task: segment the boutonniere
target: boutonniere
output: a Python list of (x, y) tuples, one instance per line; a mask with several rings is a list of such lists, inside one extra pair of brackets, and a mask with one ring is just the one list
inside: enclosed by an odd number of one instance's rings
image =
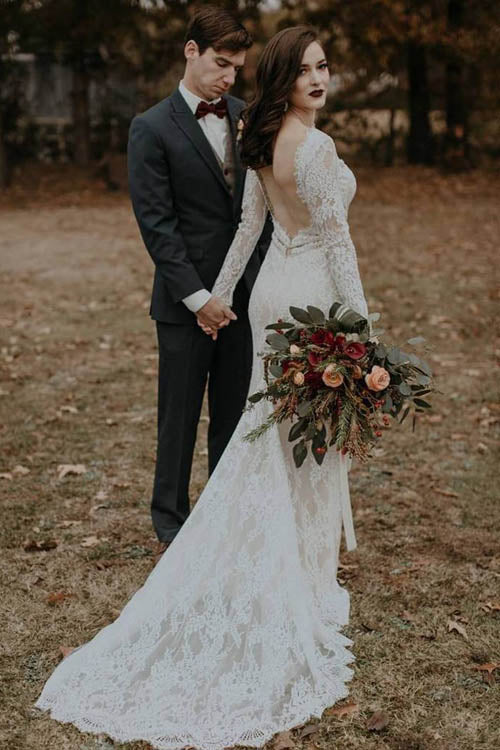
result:
[(244, 123), (243, 119), (240, 118), (238, 122), (236, 127), (237, 131), (236, 137), (236, 141), (238, 144), (241, 140), (243, 132), (244, 127)]

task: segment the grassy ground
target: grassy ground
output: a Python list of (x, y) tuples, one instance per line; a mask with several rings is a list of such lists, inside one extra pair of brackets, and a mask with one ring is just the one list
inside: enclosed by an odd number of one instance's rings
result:
[[(445, 177), (421, 169), (358, 170), (358, 195), (351, 209), (351, 224), (370, 310), (380, 310), (389, 340), (402, 341), (418, 332), (426, 336), (441, 395), (434, 397), (435, 411), (421, 420), (413, 436), (409, 425), (388, 431), (370, 464), (354, 466), (350, 475), (358, 548), (341, 556), (340, 576), (351, 595), (351, 621), (345, 633), (354, 639), (355, 671), (349, 698), (301, 730), (281, 737), (274, 747), (413, 750), (490, 750), (499, 745), (500, 571), (498, 484), (498, 397), (494, 361), (500, 346), (494, 338), (498, 297), (494, 279), (500, 229), (498, 173)], [(64, 648), (82, 644), (116, 616), (153, 567), (155, 543), (148, 514), (155, 448), (155, 332), (147, 314), (152, 268), (140, 241), (126, 195), (111, 195), (82, 176), (50, 171), (36, 174), (6, 195), (0, 204), (2, 279), (0, 306), (0, 367), (2, 535), (2, 746), (11, 750), (89, 750), (119, 746), (49, 720), (31, 707)], [(201, 423), (193, 479), (193, 502), (206, 478), (205, 421)], [(145, 743), (134, 743), (126, 750), (145, 750)], [(79, 473), (65, 473), (67, 465), (80, 466)]]

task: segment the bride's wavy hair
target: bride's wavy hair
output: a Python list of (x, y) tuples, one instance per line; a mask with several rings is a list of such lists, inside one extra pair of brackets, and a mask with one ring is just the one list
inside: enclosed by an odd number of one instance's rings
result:
[(288, 98), (298, 77), (304, 52), (311, 43), (319, 40), (317, 30), (308, 26), (297, 26), (283, 29), (274, 35), (265, 47), (259, 60), (256, 72), (256, 91), (253, 99), (247, 108), (242, 112), (243, 128), (241, 142), (241, 158), (244, 165), (254, 169), (272, 164), (272, 155), (274, 142), (281, 126), (286, 109)]

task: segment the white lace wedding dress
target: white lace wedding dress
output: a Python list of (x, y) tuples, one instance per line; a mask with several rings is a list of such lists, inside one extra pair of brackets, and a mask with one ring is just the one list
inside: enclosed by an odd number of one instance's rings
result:
[[(335, 580), (343, 521), (348, 550), (356, 546), (350, 509), (347, 459), (331, 449), (320, 468), (309, 455), (299, 471), (293, 464), (287, 424), (270, 430), (254, 444), (243, 441), (243, 435), (266, 419), (271, 405), (261, 401), (243, 416), (223, 456), (182, 529), (142, 586), (126, 605), (118, 619), (64, 659), (49, 678), (36, 705), (61, 722), (71, 722), (84, 731), (104, 733), (121, 742), (142, 739), (163, 750), (189, 746), (206, 750), (218, 750), (235, 744), (260, 747), (275, 733), (301, 724), (349, 694), (345, 683), (353, 678), (351, 640), (340, 632), (349, 619), (349, 593)], [(337, 299), (366, 315), (367, 310), (347, 221), (347, 209), (356, 188), (353, 174), (336, 154), (332, 139), (311, 127), (295, 156), (296, 191), (309, 209), (312, 223), (291, 239), (275, 219), (273, 238), (251, 296), (250, 311), (255, 353), (250, 393), (262, 386), (262, 361), (256, 356), (264, 347), (266, 325), (287, 314), (289, 306), (315, 305), (325, 310)], [(228, 302), (265, 223), (266, 203), (256, 172), (247, 171), (241, 223), (213, 291)]]

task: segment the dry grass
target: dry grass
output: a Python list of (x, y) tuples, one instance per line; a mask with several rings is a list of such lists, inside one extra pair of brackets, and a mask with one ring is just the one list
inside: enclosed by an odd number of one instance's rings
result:
[[(490, 750), (500, 744), (499, 669), (489, 675), (476, 667), (500, 661), (499, 629), (500, 571), (498, 494), (498, 408), (494, 364), (497, 291), (494, 276), (500, 230), (498, 209), (499, 177), (494, 172), (447, 178), (419, 169), (362, 170), (358, 171), (359, 192), (350, 216), (370, 309), (380, 311), (389, 336), (400, 341), (417, 331), (426, 336), (442, 395), (436, 396), (434, 414), (422, 420), (413, 436), (409, 425), (389, 431), (371, 464), (353, 467), (350, 478), (359, 549), (342, 555), (342, 579), (351, 593), (351, 622), (345, 633), (354, 639), (355, 673), (347, 702), (357, 706), (344, 718), (326, 712), (315, 731), (302, 739), (294, 732), (296, 746), (351, 750)], [(1, 358), (0, 378), (2, 505), (2, 593), (4, 634), (2, 640), (2, 746), (11, 750), (88, 750), (118, 746), (39, 716), (31, 707), (48, 675), (60, 657), (59, 648), (84, 643), (118, 613), (152, 568), (155, 543), (148, 514), (155, 447), (155, 333), (147, 315), (151, 270), (125, 195), (109, 196), (80, 174), (69, 183), (64, 173), (50, 172), (9, 193), (0, 206), (0, 243), (4, 280), (0, 304)], [(193, 500), (198, 496), (206, 476), (205, 422), (201, 425), (193, 483)], [(86, 473), (57, 479), (60, 464), (85, 464)], [(367, 721), (375, 710), (386, 714), (386, 727), (368, 730)], [(58, 543), (48, 551), (24, 551), (25, 541)], [(449, 630), (450, 620), (466, 630)], [(129, 750), (147, 747), (137, 742)]]

